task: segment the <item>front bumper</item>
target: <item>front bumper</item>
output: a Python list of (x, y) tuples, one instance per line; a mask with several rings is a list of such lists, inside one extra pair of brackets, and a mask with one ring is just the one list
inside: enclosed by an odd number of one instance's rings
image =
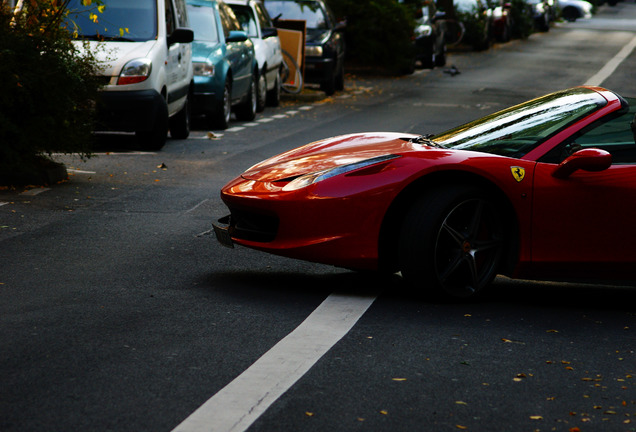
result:
[(154, 90), (139, 90), (135, 91), (101, 91), (98, 105), (98, 129), (103, 129), (113, 131), (124, 131), (128, 132), (143, 131), (148, 131), (156, 127), (156, 120), (163, 111), (167, 114), (167, 105), (165, 100), (161, 94)]
[(304, 81), (308, 83), (319, 83), (328, 82), (334, 76), (336, 68), (336, 62), (334, 58), (310, 57), (306, 57), (305, 60)]

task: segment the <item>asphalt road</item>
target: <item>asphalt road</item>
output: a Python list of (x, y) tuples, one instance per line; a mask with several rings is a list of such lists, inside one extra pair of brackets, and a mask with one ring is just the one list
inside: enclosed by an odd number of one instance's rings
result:
[[(427, 303), (406, 294), (399, 277), (385, 278), (272, 256), (241, 248), (230, 250), (217, 245), (210, 233), (211, 221), (226, 214), (218, 192), (227, 181), (262, 159), (313, 140), (343, 133), (373, 130), (432, 133), (548, 92), (587, 83), (635, 37), (636, 5), (631, 1), (603, 8), (592, 21), (558, 25), (549, 32), (495, 47), (487, 52), (452, 52), (448, 60), (462, 72), (454, 77), (438, 69), (400, 78), (348, 77), (347, 90), (319, 103), (287, 102), (277, 109), (268, 109), (251, 124), (232, 122), (233, 128), (208, 139), (208, 130), (196, 130), (188, 140), (172, 140), (158, 153), (138, 153), (127, 135), (101, 138), (97, 157), (86, 161), (60, 156), (71, 170), (70, 180), (46, 189), (0, 190), (0, 431), (171, 431), (265, 356), (334, 293), (371, 302), (357, 322), (250, 425), (248, 431), (458, 431), (636, 431), (636, 289), (631, 287), (497, 280), (490, 291), (476, 303)], [(600, 83), (627, 96), (636, 96), (636, 52), (632, 52)], [(220, 411), (201, 430), (215, 430), (214, 418), (228, 414)]]

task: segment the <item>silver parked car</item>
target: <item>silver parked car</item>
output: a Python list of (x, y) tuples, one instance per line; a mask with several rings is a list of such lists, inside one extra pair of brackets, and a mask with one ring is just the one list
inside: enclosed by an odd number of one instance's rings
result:
[(239, 22), (254, 44), (256, 58), (259, 72), (258, 81), (257, 111), (262, 111), (266, 104), (277, 106), (280, 100), (281, 80), (281, 71), (283, 64), (281, 45), (277, 31), (267, 11), (261, 2), (256, 0), (225, 0), (226, 4), (231, 7)]

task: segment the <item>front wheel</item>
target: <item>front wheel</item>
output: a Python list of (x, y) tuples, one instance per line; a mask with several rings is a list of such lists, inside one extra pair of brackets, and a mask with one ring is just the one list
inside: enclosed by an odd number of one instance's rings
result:
[(257, 101), (256, 112), (263, 112), (266, 106), (267, 92), (267, 81), (266, 76), (263, 70), (259, 75), (257, 83)]
[(267, 104), (270, 106), (275, 107), (279, 106), (280, 102), (281, 90), (281, 73), (279, 68), (276, 76), (274, 85), (272, 89), (267, 92)]
[(235, 111), (237, 119), (244, 121), (250, 121), (254, 120), (256, 114), (257, 104), (257, 87), (256, 74), (253, 74), (245, 101), (238, 106)]
[(402, 274), (406, 281), (419, 292), (432, 290), (437, 294), (441, 293), (451, 297), (460, 298), (472, 297), (492, 282), (498, 271), (502, 258), (505, 245), (505, 230), (499, 207), (490, 195), (477, 187), (457, 185), (435, 190), (416, 201), (405, 217), (400, 236), (399, 247), (399, 257)]
[(189, 94), (186, 98), (184, 105), (180, 111), (170, 119), (170, 133), (173, 139), (187, 139), (190, 133), (190, 99)]

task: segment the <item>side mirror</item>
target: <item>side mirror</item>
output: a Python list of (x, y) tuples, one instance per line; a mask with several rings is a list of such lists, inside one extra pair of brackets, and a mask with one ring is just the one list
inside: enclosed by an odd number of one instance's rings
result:
[(568, 177), (577, 170), (582, 170), (592, 172), (597, 172), (605, 170), (611, 166), (612, 160), (611, 154), (604, 150), (593, 148), (589, 148), (587, 149), (579, 150), (560, 163), (552, 174), (554, 178), (564, 179)]
[(192, 29), (186, 28), (176, 28), (172, 33), (172, 34), (168, 36), (167, 41), (168, 45), (172, 45), (176, 43), (191, 43), (194, 39), (194, 33)]
[(246, 32), (242, 31), (230, 31), (229, 36), (226, 38), (226, 42), (243, 42), (248, 40), (248, 36)]
[(278, 30), (275, 28), (262, 28), (262, 38), (265, 39), (271, 37), (279, 36), (278, 35)]

